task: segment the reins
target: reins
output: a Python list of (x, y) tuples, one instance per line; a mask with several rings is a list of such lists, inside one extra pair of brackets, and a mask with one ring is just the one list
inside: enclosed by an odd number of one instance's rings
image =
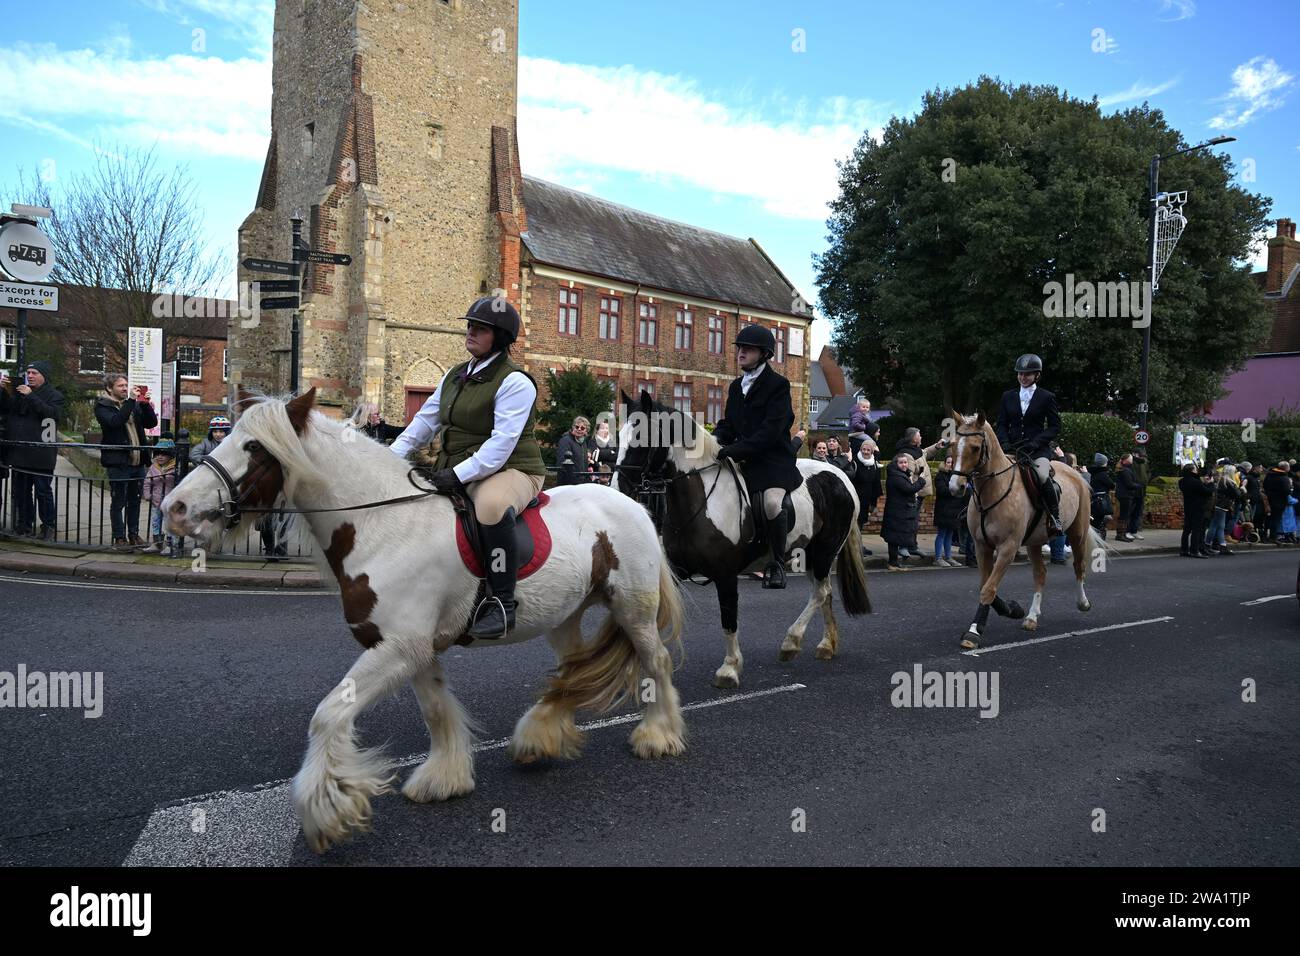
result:
[[(985, 439), (981, 447), (981, 453), (975, 467), (969, 471), (955, 470), (951, 473), (968, 478), (971, 484), (972, 494), (977, 510), (980, 515), (980, 528), (981, 536), (985, 542), (989, 541), (986, 528), (987, 516), (1008, 497), (1015, 484), (1017, 462), (1014, 458), (1010, 460), (1008, 466), (995, 472), (984, 474), (981, 469), (991, 460), (987, 436), (982, 432), (965, 432), (957, 431), (956, 435), (963, 437), (981, 437)], [(1001, 496), (986, 508), (980, 498), (978, 479), (992, 479), (1010, 470), (1013, 474)]]

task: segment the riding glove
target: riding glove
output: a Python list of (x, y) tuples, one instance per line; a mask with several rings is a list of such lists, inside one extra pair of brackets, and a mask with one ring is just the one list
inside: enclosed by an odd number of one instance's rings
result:
[(440, 492), (445, 494), (454, 493), (463, 493), (465, 489), (454, 469), (446, 468), (434, 472), (431, 478), (434, 487)]

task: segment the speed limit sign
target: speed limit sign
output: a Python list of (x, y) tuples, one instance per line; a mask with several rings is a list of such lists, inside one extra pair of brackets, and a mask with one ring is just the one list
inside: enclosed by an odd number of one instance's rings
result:
[(1150, 436), (1148, 432), (1144, 430), (1136, 430), (1134, 437), (1134, 442), (1139, 445), (1145, 445), (1150, 441)]

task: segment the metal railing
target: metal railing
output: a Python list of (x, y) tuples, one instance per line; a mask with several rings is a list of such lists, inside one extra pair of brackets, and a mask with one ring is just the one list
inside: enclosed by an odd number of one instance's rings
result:
[[(145, 545), (152, 544), (156, 525), (163, 540), (164, 556), (189, 557), (188, 539), (171, 536), (161, 529), (161, 515), (151, 498), (143, 495), (145, 476), (120, 479), (84, 475), (83, 470), (108, 470), (98, 462), (103, 450), (138, 451), (146, 473), (155, 445), (109, 445), (74, 442), (24, 442), (0, 439), (0, 537), (83, 551), (114, 551), (113, 517), (115, 492), (122, 512), (120, 528), (126, 533), (130, 526), (129, 511), (137, 511), (136, 531)], [(264, 535), (257, 520), (249, 520), (232, 535), (226, 536), (210, 557), (253, 561), (302, 559), (312, 556), (315, 544), (303, 521), (293, 516), (266, 515), (272, 530)], [(37, 471), (8, 464), (16, 450), (24, 447), (57, 448), (59, 458), (54, 472)], [(189, 460), (191, 445), (186, 430), (181, 430), (176, 441), (174, 477), (166, 476), (160, 500), (195, 467)], [(55, 520), (51, 531), (43, 535), (51, 505), (47, 503), (42, 515), (41, 499), (48, 489)]]

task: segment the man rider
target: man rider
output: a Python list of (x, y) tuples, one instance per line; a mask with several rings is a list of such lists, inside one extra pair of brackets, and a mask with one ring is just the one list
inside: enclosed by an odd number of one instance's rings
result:
[(1002, 396), (994, 432), (1005, 450), (1015, 450), (1033, 461), (1041, 498), (1046, 508), (1049, 538), (1064, 534), (1059, 518), (1059, 503), (1054, 485), (1049, 481), (1049, 469), (1052, 443), (1059, 433), (1061, 425), (1056, 395), (1036, 385), (1044, 367), (1039, 356), (1025, 353), (1016, 360), (1015, 368), (1020, 388), (1007, 390)]
[(518, 568), (515, 520), (542, 488), (546, 469), (533, 429), (537, 391), (535, 380), (509, 357), (521, 327), (518, 311), (503, 297), (482, 297), (472, 304), (464, 317), (467, 323), (465, 345), (471, 359), (451, 369), (390, 449), (402, 459), (440, 434), (441, 444), (431, 482), (442, 492), (464, 492), (473, 501), (487, 557), (485, 572), (491, 593), (477, 608), (468, 635), (476, 639), (500, 639), (514, 626), (516, 615), (515, 587)]
[(713, 434), (722, 446), (718, 454), (718, 460), (730, 458), (739, 462), (750, 494), (762, 493), (762, 502), (772, 559), (765, 569), (763, 587), (778, 589), (786, 587), (784, 563), (785, 543), (789, 531), (787, 518), (782, 508), (784, 495), (796, 489), (802, 481), (789, 433), (794, 421), (789, 381), (771, 368), (769, 363), (775, 352), (775, 337), (771, 331), (756, 324), (749, 324), (739, 331), (735, 340), (737, 362), (743, 374), (731, 383), (723, 419), (717, 423)]

